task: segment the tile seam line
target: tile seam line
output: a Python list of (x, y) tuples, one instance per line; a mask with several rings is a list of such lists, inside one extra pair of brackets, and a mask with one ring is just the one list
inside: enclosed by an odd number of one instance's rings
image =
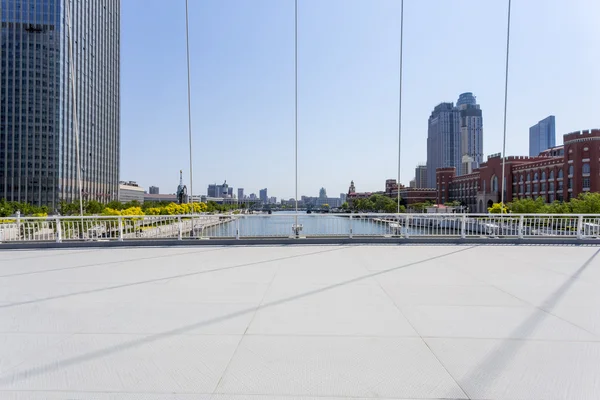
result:
[[(438, 357), (433, 351), (425, 340), (421, 334), (406, 316), (402, 311), (388, 292), (383, 286), (379, 280), (375, 279), (375, 280), (388, 299), (394, 306), (400, 314), (417, 334), (419, 339), (426, 347), (438, 363), (455, 383), (464, 395), (466, 399), (471, 399), (471, 398), (457, 380), (450, 372), (446, 366), (441, 361)], [(462, 251), (465, 252), (480, 246), (476, 245), (475, 246), (471, 246)], [(457, 254), (454, 252), (443, 254), (442, 258), (448, 255), (452, 255)]]
[[(402, 339), (416, 339), (457, 340), (496, 341), (500, 340), (506, 341), (541, 343), (550, 343), (555, 344), (559, 343), (572, 344), (600, 344), (600, 340), (574, 339), (561, 340), (557, 339), (540, 339), (505, 337), (479, 337), (457, 336), (444, 336), (394, 335), (361, 335), (321, 334), (289, 334), (239, 333), (181, 333), (176, 336), (191, 337), (208, 337), (221, 336), (240, 337), (244, 336), (253, 337), (297, 338), (330, 339), (335, 338), (355, 340), (356, 339), (379, 339), (383, 340)], [(43, 335), (70, 336), (76, 335), (81, 336), (93, 335), (100, 336), (113, 336), (117, 335), (126, 336), (146, 336), (156, 334), (153, 332), (80, 332), (72, 333), (50, 332), (0, 332), (0, 335), (11, 336), (18, 336), (20, 335), (33, 336)]]
[[(199, 392), (162, 392), (150, 391), (146, 392), (136, 391), (96, 391), (66, 390), (58, 390), (54, 389), (48, 390), (37, 390), (33, 389), (23, 390), (8, 390), (0, 389), (0, 392), (7, 393), (65, 393), (101, 394), (156, 395), (176, 395), (211, 396), (241, 396), (252, 399), (260, 397), (275, 398), (285, 398), (296, 399), (308, 396), (315, 399), (329, 399), (342, 400), (346, 399), (361, 400), (414, 400), (414, 397), (389, 397), (355, 396), (323, 395), (283, 394), (254, 393), (250, 394), (244, 393), (221, 393)], [(423, 398), (423, 400), (491, 400), (488, 398), (464, 398), (435, 397), (431, 398)]]

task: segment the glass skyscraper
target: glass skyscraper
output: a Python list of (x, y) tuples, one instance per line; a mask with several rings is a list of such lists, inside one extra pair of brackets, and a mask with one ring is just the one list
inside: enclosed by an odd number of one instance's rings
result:
[(478, 168), (483, 161), (483, 119), (481, 107), (476, 101), (476, 97), (470, 92), (460, 94), (457, 104), (457, 107), (460, 111), (461, 149), (461, 163), (460, 168), (457, 168), (457, 175), (463, 175), (471, 173), (476, 168)]
[(427, 177), (426, 182), (428, 188), (436, 188), (436, 168), (455, 167), (458, 171), (461, 165), (460, 118), (460, 113), (453, 103), (442, 103), (435, 107), (429, 118), (428, 125), (427, 150), (427, 158), (426, 169)]
[(550, 148), (555, 147), (555, 116), (550, 116), (540, 121), (529, 129), (529, 156), (538, 156), (541, 152)]
[[(119, 174), (120, 110), (120, 0), (1, 0), (0, 18), (2, 22), (1, 52), (0, 113), (0, 198), (57, 208), (60, 201), (72, 202), (78, 201), (80, 191), (77, 168), (81, 171), (81, 192), (84, 200), (108, 201), (117, 199)], [(75, 86), (72, 86), (69, 47), (71, 42)], [(75, 134), (77, 121), (79, 134), (79, 161)], [(69, 9), (73, 34), (69, 42)]]
[(461, 93), (455, 107), (453, 103), (442, 103), (435, 107), (429, 118), (428, 125), (426, 179), (426, 186), (430, 188), (436, 188), (436, 168), (456, 167), (456, 175), (462, 175), (469, 174), (483, 162), (483, 122), (482, 111), (472, 92)]

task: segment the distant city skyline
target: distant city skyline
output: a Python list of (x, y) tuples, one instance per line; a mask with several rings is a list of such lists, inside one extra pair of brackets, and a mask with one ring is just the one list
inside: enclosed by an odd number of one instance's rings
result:
[[(294, 69), (293, 2), (279, 1), (248, 2), (208, 0), (190, 3), (190, 36), (194, 154), (194, 195), (223, 176), (244, 186), (249, 193), (265, 186), (279, 198), (294, 198)], [(325, 186), (330, 193), (345, 192), (351, 179), (364, 191), (377, 191), (385, 179), (397, 177), (398, 145), (398, 118), (399, 1), (368, 2), (355, 0), (332, 0), (325, 2), (298, 1), (298, 193), (314, 193), (314, 187)], [(484, 157), (502, 151), (502, 133), (507, 2), (482, 2), (474, 0), (447, 3), (431, 0), (405, 3), (401, 182), (406, 186), (413, 177), (415, 165), (426, 157), (427, 118), (436, 103), (455, 100), (458, 93), (473, 91), (485, 112)], [(600, 62), (600, 28), (593, 18), (600, 13), (600, 3), (585, 1), (533, 0), (515, 5), (512, 16), (507, 125), (507, 155), (528, 155), (528, 131), (544, 114), (557, 116), (556, 133), (560, 141), (564, 133), (598, 127), (600, 77), (592, 67)], [(175, 190), (178, 182), (172, 178), (182, 168), (187, 171), (187, 107), (184, 5), (165, 8), (162, 1), (130, 0), (122, 3), (122, 138), (121, 179), (134, 179), (144, 186), (157, 185), (167, 194)], [(464, 53), (445, 45), (448, 31), (464, 39)], [(544, 24), (532, 27), (530, 20), (545, 20)], [(141, 145), (148, 158), (138, 158)], [(468, 25), (455, 24), (461, 20), (471, 21)]]

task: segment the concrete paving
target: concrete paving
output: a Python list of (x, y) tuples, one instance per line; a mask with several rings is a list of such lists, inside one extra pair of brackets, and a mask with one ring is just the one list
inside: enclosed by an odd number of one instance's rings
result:
[(600, 390), (600, 248), (589, 246), (355, 246), (183, 247), (0, 251), (0, 399), (98, 399), (271, 400), (280, 399), (598, 399)]

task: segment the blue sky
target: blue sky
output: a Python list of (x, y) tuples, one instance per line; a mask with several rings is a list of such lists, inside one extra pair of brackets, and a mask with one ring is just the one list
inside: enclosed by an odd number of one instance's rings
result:
[[(270, 196), (294, 197), (294, 0), (190, 0), (190, 30), (192, 91), (194, 193), (206, 193), (206, 184), (225, 180), (234, 187), (244, 187), (247, 194), (267, 186)], [(383, 190), (385, 179), (397, 177), (400, 0), (299, 0), (298, 54), (299, 138), (299, 194), (316, 196), (320, 187), (325, 187), (330, 197), (346, 192), (352, 178), (359, 191)], [(426, 160), (427, 120), (434, 106), (444, 101), (456, 101), (460, 92), (473, 91), (484, 113), (484, 154), (500, 153), (502, 146), (507, 1), (455, 0), (405, 0), (401, 174), (403, 184), (413, 178), (415, 165)], [(142, 186), (159, 185), (162, 194), (175, 192), (180, 168), (189, 187), (189, 171), (184, 0), (123, 0), (121, 20), (121, 179), (138, 181)], [(512, 11), (507, 148), (507, 155), (528, 154), (528, 127), (550, 114), (556, 115), (557, 143), (562, 143), (563, 133), (600, 127), (600, 2), (593, 0), (513, 0)]]

